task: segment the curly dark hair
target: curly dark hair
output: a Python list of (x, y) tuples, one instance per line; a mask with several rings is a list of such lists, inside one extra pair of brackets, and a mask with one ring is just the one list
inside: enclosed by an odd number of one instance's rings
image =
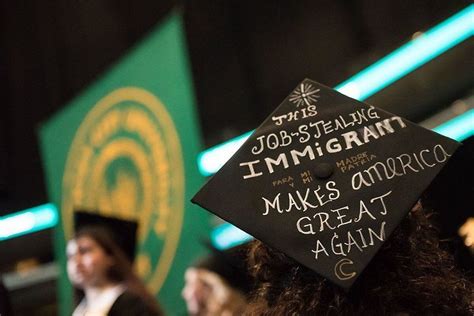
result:
[(452, 256), (440, 247), (437, 229), (432, 225), (428, 214), (417, 204), (381, 248), (350, 291), (346, 292), (284, 254), (258, 241), (254, 241), (249, 250), (249, 260), (250, 268), (257, 282), (257, 288), (246, 315), (403, 315), (474, 315), (474, 294), (472, 276), (468, 277), (456, 269)]

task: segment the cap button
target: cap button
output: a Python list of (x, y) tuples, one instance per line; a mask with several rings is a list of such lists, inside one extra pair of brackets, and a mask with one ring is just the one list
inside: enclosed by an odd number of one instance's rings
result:
[(314, 169), (314, 176), (320, 179), (326, 179), (330, 177), (333, 174), (334, 170), (333, 166), (331, 164), (327, 163), (319, 163)]

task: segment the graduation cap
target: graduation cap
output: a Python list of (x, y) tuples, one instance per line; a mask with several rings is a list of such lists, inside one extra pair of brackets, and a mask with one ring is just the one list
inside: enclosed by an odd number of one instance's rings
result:
[(459, 143), (383, 110), (350, 98), (321, 84), (305, 79), (296, 88), (256, 130), (227, 163), (201, 188), (192, 201), (271, 246), (281, 251), (344, 289), (349, 289), (384, 243), (458, 147)]
[(96, 212), (81, 210), (76, 210), (74, 213), (74, 228), (77, 233), (84, 229), (93, 228), (99, 228), (105, 232), (116, 244), (124, 253), (126, 255), (130, 262), (133, 262), (135, 255), (138, 224), (134, 221), (125, 220), (114, 217), (100, 215)]

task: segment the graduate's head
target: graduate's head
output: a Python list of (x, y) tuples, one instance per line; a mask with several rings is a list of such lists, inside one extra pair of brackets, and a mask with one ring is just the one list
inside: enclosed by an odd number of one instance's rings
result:
[(281, 315), (305, 313), (331, 315), (352, 315), (357, 314), (376, 315), (417, 315), (421, 314), (458, 315), (469, 314), (472, 284), (456, 270), (453, 258), (446, 250), (447, 243), (440, 242), (437, 229), (431, 224), (430, 217), (434, 214), (424, 210), (419, 202), (404, 219), (371, 261), (361, 276), (349, 291), (345, 291), (328, 280), (300, 264), (285, 254), (259, 241), (253, 242), (249, 252), (249, 260), (251, 271), (259, 286), (248, 313), (250, 315)]
[[(288, 306), (280, 297), (293, 298), (294, 307), (302, 309), (293, 313), (291, 309), (276, 314), (300, 314), (310, 302), (321, 304), (323, 315), (333, 307), (340, 312), (344, 295), (338, 293), (358, 293), (355, 289), (362, 284), (372, 285), (363, 289), (361, 298), (368, 297), (366, 290), (377, 291), (394, 281), (396, 288), (402, 289), (400, 300), (409, 297), (411, 282), (421, 285), (426, 284), (432, 274), (449, 272), (435, 265), (444, 261), (434, 261), (424, 270), (423, 259), (412, 265), (397, 259), (410, 259), (426, 250), (431, 256), (425, 258), (443, 258), (437, 247), (437, 240), (424, 240), (423, 236), (429, 232), (426, 227), (411, 219), (410, 211), (459, 146), (457, 142), (379, 108), (360, 102), (306, 78), (291, 93), (253, 133), (232, 157), (201, 189), (193, 198), (193, 202), (221, 217), (261, 241), (254, 252), (256, 275), (262, 283), (261, 290), (269, 305)], [(421, 227), (414, 239), (410, 240), (411, 230), (401, 233), (403, 225)], [(401, 271), (403, 264), (409, 268), (407, 272), (420, 272), (418, 278), (408, 279)], [(391, 291), (381, 291), (367, 306), (375, 305), (375, 298), (389, 299), (385, 295)], [(435, 293), (427, 303), (440, 303), (436, 299), (440, 293)], [(292, 286), (297, 279), (304, 281), (298, 286)], [(309, 278), (300, 278), (300, 271), (311, 272), (303, 274)], [(301, 299), (305, 292), (311, 300)], [(446, 291), (455, 285), (441, 287)], [(399, 301), (397, 306), (404, 306), (405, 302)], [(356, 300), (353, 307), (361, 306)]]
[[(121, 282), (125, 280), (131, 272), (131, 261), (133, 258), (134, 246), (128, 252), (122, 248), (128, 248), (121, 243), (117, 233), (128, 236), (136, 234), (136, 225), (131, 222), (126, 222), (116, 219), (107, 218), (93, 214), (81, 212), (75, 216), (76, 224), (76, 230), (73, 238), (69, 240), (66, 248), (67, 256), (67, 267), (68, 275), (72, 283), (77, 287), (82, 289), (93, 286), (99, 286), (104, 284)], [(122, 232), (116, 232), (117, 228), (117, 222), (119, 226), (123, 226)]]

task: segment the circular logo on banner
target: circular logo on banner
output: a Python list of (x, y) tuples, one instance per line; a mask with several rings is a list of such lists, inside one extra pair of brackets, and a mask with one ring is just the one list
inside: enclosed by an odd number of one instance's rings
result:
[(176, 251), (181, 231), (184, 208), (184, 169), (180, 142), (172, 119), (159, 99), (144, 89), (133, 87), (126, 87), (115, 90), (98, 102), (88, 113), (76, 133), (68, 153), (63, 181), (62, 219), (66, 239), (71, 237), (73, 228), (73, 213), (75, 208), (97, 211), (102, 215), (137, 221), (139, 225), (137, 252), (135, 267), (139, 274), (155, 294), (159, 291), (168, 273)]

